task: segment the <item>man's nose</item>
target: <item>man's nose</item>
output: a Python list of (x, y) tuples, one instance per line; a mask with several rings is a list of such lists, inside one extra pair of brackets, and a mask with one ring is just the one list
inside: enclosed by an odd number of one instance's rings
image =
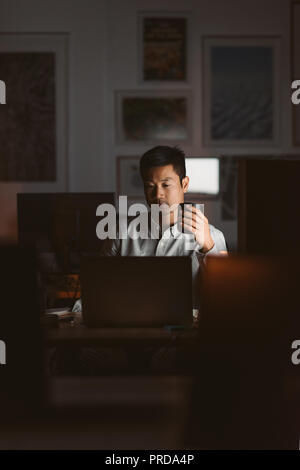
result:
[(163, 188), (157, 187), (156, 186), (155, 194), (155, 198), (157, 201), (164, 200), (164, 193)]

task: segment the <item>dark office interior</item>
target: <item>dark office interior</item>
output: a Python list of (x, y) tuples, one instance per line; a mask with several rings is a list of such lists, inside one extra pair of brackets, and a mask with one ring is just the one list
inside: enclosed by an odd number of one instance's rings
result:
[[(300, 0), (183, 0), (59, 0), (0, 0), (0, 251), (1, 267), (0, 362), (0, 450), (63, 450), (148, 451), (285, 450), (300, 450), (300, 318), (299, 295), (300, 107), (292, 97), (292, 82), (300, 79)], [(134, 219), (149, 210), (148, 180), (140, 169), (140, 157), (157, 146), (182, 150), (189, 185), (183, 200), (204, 214), (203, 248), (187, 253), (163, 249), (163, 234), (155, 240), (136, 241), (127, 230), (116, 251), (107, 251), (107, 239), (99, 237), (101, 223), (112, 208), (108, 238), (118, 239), (123, 225), (133, 227)], [(164, 164), (153, 168), (168, 169), (178, 178), (180, 195), (184, 185), (175, 165)], [(123, 217), (122, 197), (126, 196), (126, 222)]]

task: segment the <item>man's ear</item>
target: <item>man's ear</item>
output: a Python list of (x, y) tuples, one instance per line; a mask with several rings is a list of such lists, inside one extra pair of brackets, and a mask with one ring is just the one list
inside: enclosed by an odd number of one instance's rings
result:
[(183, 192), (186, 193), (188, 189), (189, 185), (189, 177), (187, 176), (183, 178), (182, 181)]

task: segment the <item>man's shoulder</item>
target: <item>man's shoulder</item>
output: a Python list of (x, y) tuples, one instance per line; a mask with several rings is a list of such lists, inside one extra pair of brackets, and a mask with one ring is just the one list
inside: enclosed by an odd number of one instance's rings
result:
[(223, 232), (219, 229), (214, 226), (215, 225), (209, 224), (210, 232), (212, 233), (216, 233), (223, 234)]
[(215, 244), (214, 251), (216, 250), (220, 251), (221, 250), (227, 250), (226, 241), (225, 242), (225, 237), (222, 231), (216, 228), (216, 227), (211, 224), (209, 224), (209, 227), (212, 238), (214, 240)]
[(224, 233), (219, 229), (214, 226), (215, 225), (209, 224), (210, 231), (211, 235), (215, 242), (219, 242), (219, 240), (222, 244), (226, 243)]

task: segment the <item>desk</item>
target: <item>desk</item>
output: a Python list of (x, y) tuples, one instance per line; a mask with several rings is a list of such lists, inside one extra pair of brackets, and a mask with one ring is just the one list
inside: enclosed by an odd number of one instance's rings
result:
[(170, 330), (163, 328), (88, 328), (82, 325), (70, 325), (64, 327), (60, 327), (56, 329), (47, 330), (46, 335), (47, 344), (52, 346), (65, 345), (96, 346), (109, 346), (118, 345), (127, 346), (133, 344), (144, 346), (153, 345), (157, 346), (164, 345), (168, 340), (184, 341), (184, 342), (197, 339), (199, 330), (196, 328), (185, 330), (180, 329)]
[[(189, 356), (193, 357), (193, 352), (198, 343), (198, 328), (193, 328), (186, 330), (181, 329), (171, 330), (160, 328), (90, 328), (81, 325), (64, 324), (66, 326), (46, 331), (46, 343), (48, 347), (56, 347), (62, 354), (69, 355), (74, 361), (82, 348), (108, 348), (112, 350), (117, 348), (125, 350), (131, 367), (130, 372), (139, 372), (148, 371), (153, 354), (160, 348), (164, 348), (164, 352), (168, 353), (171, 348), (183, 349)], [(132, 368), (133, 363), (137, 366)], [(166, 353), (163, 360), (166, 360)]]

